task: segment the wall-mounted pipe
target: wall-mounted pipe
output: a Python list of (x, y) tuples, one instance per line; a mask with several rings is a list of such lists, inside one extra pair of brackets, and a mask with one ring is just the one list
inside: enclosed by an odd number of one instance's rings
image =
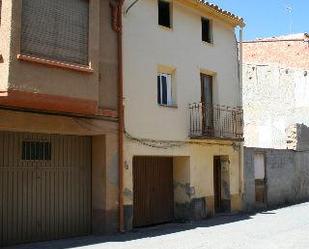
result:
[[(239, 81), (240, 99), (240, 106), (243, 107), (243, 27), (240, 27), (239, 32)], [(239, 156), (239, 191), (242, 197), (243, 197), (244, 191), (244, 151), (243, 143), (240, 143)]]
[(129, 10), (140, 0), (135, 0), (134, 2), (129, 5), (125, 12), (125, 14), (128, 14)]
[(118, 167), (119, 175), (119, 231), (122, 232), (124, 231), (124, 210), (123, 189), (124, 183), (123, 179), (124, 167), (124, 111), (123, 98), (124, 100), (123, 93), (123, 56), (122, 33), (122, 11), (124, 0), (119, 0), (116, 2), (111, 2), (110, 4), (112, 11), (112, 27), (115, 32), (117, 32), (118, 56), (118, 104), (119, 126), (119, 136), (118, 134), (119, 140), (118, 139), (119, 147), (119, 163)]

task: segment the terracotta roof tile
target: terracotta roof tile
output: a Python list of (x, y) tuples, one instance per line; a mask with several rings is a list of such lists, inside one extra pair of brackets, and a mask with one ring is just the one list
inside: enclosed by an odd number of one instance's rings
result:
[(241, 26), (245, 26), (244, 19), (234, 14), (229, 11), (225, 10), (221, 8), (217, 5), (209, 2), (210, 1), (200, 0), (196, 0), (197, 2), (206, 6), (214, 10), (220, 14), (230, 18), (237, 22), (237, 24)]

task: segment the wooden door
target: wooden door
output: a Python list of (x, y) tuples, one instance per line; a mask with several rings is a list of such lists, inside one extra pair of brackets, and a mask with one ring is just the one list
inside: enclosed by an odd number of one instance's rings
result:
[(220, 157), (214, 157), (214, 196), (215, 212), (220, 212), (222, 207), (221, 194), (221, 164)]
[(173, 220), (174, 216), (173, 209), (174, 211), (173, 184), (173, 159), (166, 157), (135, 157), (133, 161), (133, 181), (134, 195), (133, 206), (134, 212), (133, 223), (134, 227), (138, 227), (169, 222)]
[(203, 131), (204, 135), (211, 135), (214, 133), (213, 114), (214, 116), (213, 109), (213, 77), (209, 75), (203, 74), (200, 75), (201, 79), (201, 102), (203, 103), (202, 108), (202, 117)]

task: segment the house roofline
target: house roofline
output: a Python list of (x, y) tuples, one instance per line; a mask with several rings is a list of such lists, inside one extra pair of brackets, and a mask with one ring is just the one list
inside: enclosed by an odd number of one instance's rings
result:
[(221, 8), (217, 5), (216, 5), (204, 0), (177, 0), (177, 2), (179, 2), (183, 4), (192, 8), (200, 10), (206, 12), (208, 14), (228, 23), (235, 27), (238, 26), (242, 28), (246, 26), (245, 25), (244, 19), (228, 11)]

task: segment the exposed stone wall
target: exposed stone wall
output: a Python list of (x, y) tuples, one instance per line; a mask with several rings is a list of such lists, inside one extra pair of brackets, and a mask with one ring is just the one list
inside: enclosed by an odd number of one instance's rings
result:
[(299, 69), (284, 68), (276, 66), (249, 64), (245, 64), (243, 68), (243, 101), (245, 130), (245, 146), (250, 147), (285, 149), (287, 148), (286, 129), (290, 126), (297, 123), (302, 123), (309, 126), (309, 117), (307, 114), (309, 111), (309, 70)]
[(304, 152), (309, 150), (309, 129), (306, 125), (302, 124), (294, 124), (296, 125), (291, 125), (287, 130), (287, 143), (288, 149), (290, 149), (295, 150), (300, 152)]
[(244, 170), (245, 185), (244, 208), (246, 210), (253, 210), (257, 208), (255, 200), (255, 189), (254, 166), (254, 153), (264, 153), (266, 161), (265, 168), (266, 166), (266, 189), (267, 203), (266, 205), (268, 208), (309, 200), (309, 151), (301, 151), (272, 149), (250, 148), (246, 147), (244, 155), (245, 156), (244, 163), (245, 163)]

